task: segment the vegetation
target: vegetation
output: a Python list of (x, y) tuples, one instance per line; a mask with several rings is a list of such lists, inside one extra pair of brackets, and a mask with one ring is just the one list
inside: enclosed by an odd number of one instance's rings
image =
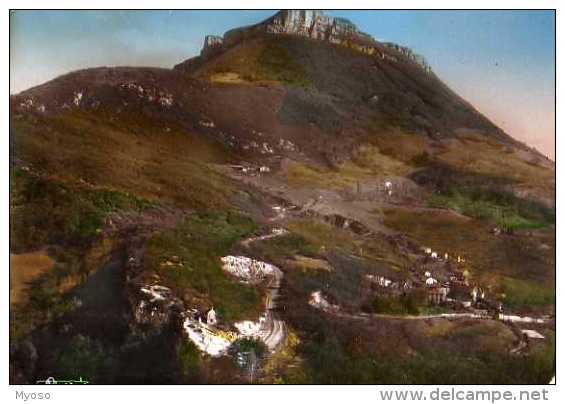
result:
[(417, 134), (404, 131), (396, 127), (385, 127), (387, 128), (377, 129), (377, 134), (375, 134), (369, 139), (370, 143), (379, 149), (381, 154), (387, 156), (392, 159), (409, 164), (426, 153), (426, 143), (425, 138)]
[(183, 338), (178, 346), (178, 350), (177, 354), (179, 359), (179, 363), (182, 375), (188, 379), (192, 379), (200, 376), (200, 370), (201, 358), (200, 353), (198, 349), (193, 342), (187, 339)]
[(420, 314), (422, 308), (426, 303), (425, 295), (420, 296), (419, 294), (413, 293), (406, 293), (398, 296), (393, 296), (379, 295), (375, 296), (369, 307), (366, 307), (370, 312), (382, 314), (407, 315), (416, 315)]
[(298, 350), (300, 349), (301, 341), (298, 337), (295, 331), (291, 329), (287, 329), (288, 334), (285, 345), (278, 351), (272, 354), (269, 359), (263, 366), (264, 374), (261, 382), (273, 384), (303, 384), (308, 382), (304, 369), (303, 361), (299, 354)]
[(471, 217), (492, 222), (504, 231), (509, 232), (517, 229), (546, 227), (555, 223), (555, 215), (553, 211), (537, 202), (520, 198), (510, 192), (497, 190), (493, 188), (473, 187), (452, 190), (443, 194), (434, 194), (429, 201), (430, 207), (448, 208)]
[(79, 334), (70, 341), (68, 346), (63, 349), (58, 358), (56, 366), (57, 370), (57, 380), (77, 380), (80, 378), (91, 383), (96, 383), (99, 376), (104, 374), (103, 368), (109, 364), (106, 360), (106, 355), (101, 345), (88, 337)]
[(243, 49), (236, 48), (219, 57), (214, 63), (210, 73), (210, 79), (216, 82), (233, 83), (249, 82), (254, 83), (276, 82), (288, 85), (306, 88), (311, 87), (312, 83), (305, 70), (296, 60), (292, 54), (287, 48), (284, 41), (262, 38), (253, 42), (254, 46), (250, 46)]
[(546, 285), (508, 277), (504, 277), (500, 283), (500, 292), (504, 297), (504, 301), (506, 308), (511, 310), (516, 308), (525, 307), (537, 307), (550, 306), (554, 304), (556, 299), (555, 288), (550, 285)]
[[(213, 306), (224, 321), (229, 322), (257, 316), (261, 309), (260, 293), (253, 287), (242, 284), (232, 279), (222, 270), (220, 258), (228, 254), (232, 246), (243, 237), (255, 231), (256, 227), (252, 220), (237, 213), (230, 212), (193, 215), (188, 218), (174, 230), (155, 235), (146, 244), (145, 268), (158, 270), (165, 284), (175, 289), (179, 296), (203, 296)], [(163, 267), (159, 265), (173, 256), (177, 256), (182, 264), (179, 268)]]
[(245, 337), (237, 340), (230, 346), (230, 353), (236, 358), (238, 353), (248, 354), (252, 354), (257, 360), (261, 360), (268, 352), (268, 348), (261, 340), (253, 338)]
[[(429, 247), (436, 251), (447, 251), (451, 257), (460, 255), (467, 260), (462, 266), (469, 271), (472, 278), (492, 291), (497, 291), (504, 302), (512, 305), (514, 309), (546, 305), (554, 294), (554, 246), (542, 251), (538, 246), (541, 240), (524, 237), (497, 237), (490, 233), (490, 228), (477, 221), (468, 219), (445, 212), (431, 212), (425, 215), (403, 209), (390, 209), (385, 211), (385, 225), (393, 229), (403, 232), (420, 245)], [(549, 233), (548, 238), (553, 237)]]
[(19, 254), (10, 254), (10, 304), (13, 305), (26, 300), (29, 291), (28, 288), (29, 283), (43, 274), (49, 272), (53, 269), (55, 262), (51, 257), (43, 251)]
[(293, 310), (302, 310), (295, 307), (295, 300), (307, 302), (311, 293), (317, 290), (323, 290), (325, 295), (341, 306), (350, 308), (355, 311), (359, 310), (365, 299), (359, 292), (365, 275), (375, 271), (395, 272), (402, 271), (408, 267), (408, 262), (401, 256), (395, 253), (394, 247), (385, 240), (377, 236), (369, 238), (357, 237), (351, 232), (317, 220), (297, 220), (289, 223), (287, 227), (291, 232), (282, 236), (263, 241), (254, 245), (254, 251), (265, 260), (287, 269), (285, 273), (286, 287), (291, 289), (294, 297), (290, 298), (293, 306)]
[(291, 164), (286, 173), (289, 184), (296, 186), (316, 186), (324, 188), (341, 189), (355, 187), (359, 181), (364, 181), (371, 180), (375, 174), (382, 175), (401, 175), (408, 172), (408, 166), (400, 162), (380, 153), (374, 146), (363, 146), (358, 149), (355, 156), (349, 161), (333, 169), (299, 163), (295, 163)]
[(12, 185), (10, 190), (11, 216), (11, 251), (27, 250), (50, 244), (70, 244), (79, 245), (89, 241), (100, 232), (104, 219), (109, 213), (121, 210), (132, 210), (139, 211), (152, 205), (148, 201), (126, 193), (105, 189), (95, 189), (73, 185), (46, 178), (33, 176), (18, 168), (13, 168), (11, 175)]
[(527, 157), (507, 147), (495, 138), (478, 133), (467, 133), (459, 136), (459, 142), (453, 143), (437, 156), (439, 161), (461, 171), (488, 177), (494, 174), (511, 182), (532, 190), (537, 194), (551, 199), (555, 199), (555, 169), (531, 162), (533, 156)]
[[(475, 331), (468, 334), (466, 342), (461, 351), (461, 342), (458, 343), (457, 326), (441, 336), (429, 336), (426, 343), (412, 355), (378, 354), (368, 352), (358, 347), (366, 343), (356, 337), (331, 334), (324, 334), (304, 344), (302, 351), (305, 361), (307, 383), (326, 384), (508, 384), (543, 384), (548, 382), (554, 374), (554, 361), (555, 347), (553, 334), (551, 332), (547, 342), (533, 347), (528, 356), (509, 356), (504, 348), (494, 345), (490, 345), (488, 341), (501, 338), (494, 330)], [(475, 349), (473, 342), (481, 339), (480, 348)], [(385, 346), (390, 346), (390, 342), (384, 341)], [(485, 331), (490, 334), (484, 336)]]
[(263, 48), (258, 58), (259, 70), (259, 77), (263, 77), (267, 79), (275, 80), (287, 84), (304, 87), (309, 87), (311, 82), (303, 68), (294, 58), (290, 52), (285, 48), (283, 44), (278, 41), (268, 41), (267, 45)]
[[(13, 121), (13, 127), (16, 134), (14, 138), (15, 158), (20, 158), (32, 167), (41, 167), (42, 173), (78, 184), (103, 184), (104, 188), (113, 190), (145, 200), (200, 210), (211, 210), (225, 208), (232, 186), (229, 180), (211, 169), (207, 164), (227, 161), (228, 153), (227, 149), (211, 139), (188, 133), (173, 122), (164, 121), (141, 113), (122, 111), (117, 119), (115, 110), (99, 109), (89, 111), (70, 111), (59, 116), (42, 116)], [(87, 222), (86, 229), (91, 228)]]

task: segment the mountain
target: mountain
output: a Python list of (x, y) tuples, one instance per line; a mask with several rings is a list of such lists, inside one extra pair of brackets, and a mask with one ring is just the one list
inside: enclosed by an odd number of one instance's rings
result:
[[(68, 74), (10, 97), (11, 235), (11, 378), (24, 383), (56, 373), (78, 378), (77, 372), (99, 383), (242, 383), (248, 381), (248, 365), (238, 360), (238, 351), (262, 353), (259, 380), (264, 383), (489, 383), (544, 382), (552, 373), (555, 245), (555, 164), (508, 135), (443, 83), (423, 57), (400, 45), (380, 42), (359, 30), (352, 22), (313, 10), (284, 10), (256, 25), (229, 30), (223, 37), (206, 36), (201, 54), (168, 69), (130, 67), (86, 69)], [(496, 316), (502, 304), (512, 314), (544, 318), (538, 329), (546, 338), (520, 355), (512, 354), (522, 338), (518, 328), (496, 320), (465, 317), (481, 310)], [(210, 331), (197, 324), (213, 307), (220, 321)], [(460, 319), (410, 317), (440, 312), (464, 314)], [(472, 289), (484, 291), (487, 296), (467, 306)], [(459, 364), (440, 360), (447, 353)]]

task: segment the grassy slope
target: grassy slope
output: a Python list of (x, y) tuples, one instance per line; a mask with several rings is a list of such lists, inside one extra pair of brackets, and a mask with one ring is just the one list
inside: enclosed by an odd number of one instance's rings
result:
[(296, 62), (286, 47), (279, 41), (272, 38), (267, 38), (259, 40), (253, 40), (242, 46), (237, 46), (209, 63), (202, 69), (196, 73), (197, 76), (209, 78), (217, 82), (240, 83), (244, 82), (257, 84), (276, 83), (305, 87), (311, 86), (311, 80), (302, 66)]
[[(467, 260), (466, 264), (472, 275), (477, 281), (489, 287), (492, 293), (506, 294), (503, 299), (510, 308), (519, 309), (535, 306), (550, 306), (554, 300), (554, 247), (552, 231), (548, 230), (540, 236), (542, 240), (532, 240), (524, 237), (512, 236), (497, 237), (489, 232), (490, 228), (476, 221), (441, 212), (424, 215), (404, 209), (386, 210), (385, 225), (407, 234), (420, 244), (441, 252), (446, 251), (452, 256), (460, 255)], [(545, 250), (539, 248), (540, 242), (548, 243), (549, 249)]]
[(148, 201), (127, 193), (101, 188), (92, 188), (70, 181), (62, 181), (55, 178), (37, 176), (30, 174), (19, 168), (13, 168), (11, 175), (10, 215), (11, 221), (11, 243), (10, 247), (12, 251), (27, 251), (47, 245), (71, 245), (78, 246), (87, 244), (100, 233), (104, 219), (108, 214), (120, 210), (140, 211), (152, 205)]
[(182, 130), (170, 123), (151, 120), (141, 115), (98, 110), (91, 112), (70, 112), (58, 117), (42, 117), (17, 119), (13, 121), (14, 140), (13, 145), (14, 155), (27, 163), (60, 177), (81, 180), (124, 192), (131, 193), (143, 198), (190, 208), (205, 209), (225, 206), (230, 184), (207, 167), (208, 163), (225, 161), (226, 151), (218, 145)]
[(12, 286), (26, 289), (26, 298), (13, 303), (11, 315), (15, 316), (11, 323), (15, 336), (23, 334), (39, 324), (54, 318), (68, 310), (71, 305), (65, 293), (82, 282), (88, 273), (97, 268), (106, 258), (113, 246), (113, 241), (100, 235), (104, 220), (110, 213), (122, 210), (140, 211), (152, 205), (147, 201), (128, 194), (103, 188), (95, 188), (51, 177), (34, 175), (15, 167), (11, 173), (10, 208), (10, 248), (12, 252), (18, 252), (25, 256), (24, 252), (45, 249), (45, 259), (53, 261), (47, 270), (40, 271), (43, 261), (31, 261), (28, 266), (15, 265), (11, 267), (12, 282), (24, 275), (15, 271), (34, 273), (33, 277), (25, 277), (25, 284), (21, 285), (17, 283)]
[(444, 162), (455, 168), (469, 172), (487, 176), (495, 175), (509, 179), (518, 187), (523, 187), (534, 191), (541, 196), (554, 199), (555, 195), (555, 170), (539, 164), (533, 159), (527, 159), (510, 150), (500, 143), (476, 134), (459, 135), (458, 141), (438, 155), (439, 160)]
[(504, 231), (509, 232), (520, 229), (528, 229), (545, 228), (555, 224), (555, 215), (552, 210), (534, 201), (519, 198), (507, 191), (500, 191), (483, 187), (464, 187), (450, 191), (446, 194), (434, 194), (429, 201), (429, 205), (433, 207), (446, 208), (468, 216), (490, 222), (494, 224)]
[[(203, 309), (214, 306), (224, 322), (257, 318), (262, 310), (260, 296), (255, 287), (243, 285), (228, 276), (221, 268), (220, 258), (228, 253), (235, 243), (244, 236), (256, 230), (255, 224), (248, 218), (229, 212), (228, 213), (191, 216), (175, 230), (156, 235), (148, 242), (144, 263), (147, 269), (157, 269), (165, 285), (175, 288), (180, 296), (188, 296), (188, 300)], [(160, 264), (173, 256), (179, 257), (183, 266), (175, 268), (161, 266)]]
[[(226, 154), (222, 147), (181, 130), (172, 123), (163, 123), (145, 118), (141, 115), (98, 110), (89, 112), (74, 111), (55, 117), (28, 114), (12, 121), (11, 155), (16, 163), (11, 173), (10, 217), (11, 221), (11, 252), (24, 252), (50, 246), (48, 253), (56, 262), (52, 269), (33, 279), (28, 289), (30, 298), (11, 309), (13, 338), (24, 336), (32, 329), (56, 318), (72, 308), (72, 302), (68, 300), (66, 292), (82, 282), (86, 274), (100, 266), (115, 246), (112, 240), (101, 238), (100, 233), (105, 217), (114, 211), (140, 211), (155, 204), (172, 204), (185, 209), (212, 210), (226, 207), (229, 194), (232, 188), (231, 183), (208, 168), (207, 163), (222, 162)], [(31, 167), (31, 173), (20, 167)]]

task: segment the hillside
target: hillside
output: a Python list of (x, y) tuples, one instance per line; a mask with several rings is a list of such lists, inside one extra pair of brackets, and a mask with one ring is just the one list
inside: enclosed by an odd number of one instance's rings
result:
[[(553, 373), (555, 289), (555, 166), (551, 161), (510, 137), (444, 84), (422, 57), (401, 46), (380, 42), (359, 31), (352, 22), (315, 12), (286, 10), (254, 26), (230, 30), (222, 37), (206, 37), (202, 54), (168, 69), (128, 67), (88, 69), (70, 73), (10, 97), (11, 239), (11, 323), (11, 380), (28, 384), (54, 373), (68, 378), (84, 376), (96, 383), (247, 383), (249, 367), (237, 352), (256, 352), (260, 362), (258, 380), (267, 383), (543, 383)], [(522, 327), (537, 329), (546, 338), (521, 347)], [(525, 317), (541, 321), (526, 325), (520, 323)], [(476, 300), (470, 295), (480, 290), (486, 296)], [(502, 321), (501, 309), (515, 320)], [(216, 325), (210, 319), (211, 308), (219, 319)], [(199, 317), (212, 327), (203, 329)]]

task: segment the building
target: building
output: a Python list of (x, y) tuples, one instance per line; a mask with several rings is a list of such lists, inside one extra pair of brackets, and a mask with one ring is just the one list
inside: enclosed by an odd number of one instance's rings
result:
[(428, 289), (427, 294), (428, 303), (430, 304), (437, 305), (444, 303), (447, 299), (448, 291), (449, 293), (449, 288), (445, 286), (439, 286), (437, 287), (433, 287)]
[(430, 286), (429, 287), (436, 285), (438, 281), (434, 278), (430, 277), (426, 279), (426, 286)]
[(217, 316), (215, 311), (213, 307), (212, 308), (207, 314), (207, 325), (216, 325), (217, 323)]

